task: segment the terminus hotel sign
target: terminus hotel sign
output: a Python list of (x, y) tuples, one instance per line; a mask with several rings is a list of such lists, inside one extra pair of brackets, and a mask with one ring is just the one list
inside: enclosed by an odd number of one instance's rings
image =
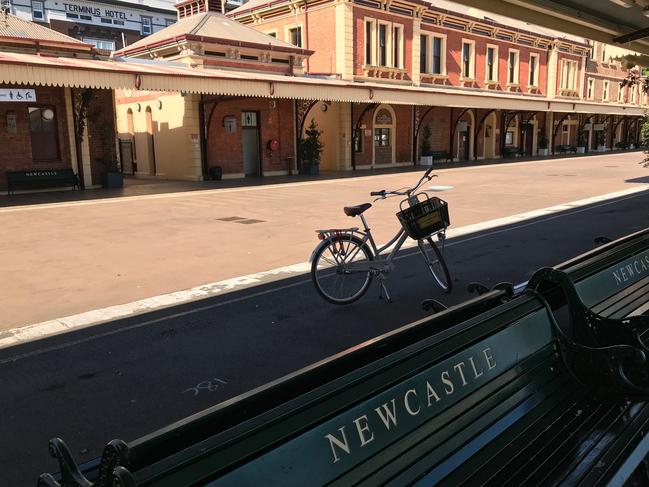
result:
[[(416, 430), (447, 409), (519, 363), (522, 357), (527, 357), (551, 343), (551, 331), (539, 322), (546, 310), (540, 310), (496, 334), (442, 361), (430, 364), (422, 370), (421, 361), (426, 359), (426, 351), (421, 352), (412, 360), (417, 362), (412, 369), (420, 371), (320, 424), (219, 479), (217, 486), (256, 485), (264, 479), (273, 479), (274, 485), (293, 486), (327, 484)], [(405, 359), (398, 362), (399, 368), (406, 367)]]
[(70, 13), (110, 18), (120, 20), (128, 20), (129, 14), (122, 11), (98, 7), (85, 4), (67, 3), (62, 3), (63, 6), (66, 13)]

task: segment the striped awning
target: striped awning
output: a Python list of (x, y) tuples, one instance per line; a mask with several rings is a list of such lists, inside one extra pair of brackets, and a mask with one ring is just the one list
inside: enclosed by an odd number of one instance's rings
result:
[(643, 116), (644, 107), (594, 103), (577, 100), (551, 99), (534, 95), (524, 95), (448, 87), (419, 87), (373, 82), (354, 82), (322, 77), (307, 76), (299, 77), (275, 74), (187, 66), (177, 63), (125, 60), (99, 60), (42, 56), (31, 54), (9, 53), (0, 52), (0, 83), (26, 85), (139, 90), (194, 93), (199, 94), (330, 101), (338, 102), (381, 103), (449, 107), (461, 107), (541, 112), (545, 111)]

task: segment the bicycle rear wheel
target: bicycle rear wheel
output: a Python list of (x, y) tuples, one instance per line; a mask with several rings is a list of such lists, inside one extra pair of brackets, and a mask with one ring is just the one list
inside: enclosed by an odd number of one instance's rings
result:
[(418, 246), (429, 270), (437, 284), (440, 286), (445, 293), (450, 293), (452, 286), (452, 280), (445, 261), (444, 258), (431, 236), (425, 239), (418, 240)]
[(311, 273), (312, 280), (317, 291), (323, 298), (331, 303), (339, 305), (349, 304), (357, 300), (364, 295), (371, 283), (373, 276), (366, 263), (374, 259), (373, 254), (364, 242), (355, 236), (344, 235), (339, 237), (332, 237), (322, 242), (316, 251), (312, 260)]

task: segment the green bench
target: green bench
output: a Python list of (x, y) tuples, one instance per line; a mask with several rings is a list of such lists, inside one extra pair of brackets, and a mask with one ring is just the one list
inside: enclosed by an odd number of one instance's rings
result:
[[(492, 485), (496, 486), (569, 485), (621, 485), (630, 478), (649, 450), (642, 433), (649, 427), (649, 404), (613, 392), (622, 379), (609, 373), (616, 360), (629, 352), (625, 346), (586, 350), (597, 359), (589, 373), (602, 379), (594, 386), (581, 385), (574, 378), (577, 372), (563, 365), (573, 363), (565, 354), (585, 352), (560, 347), (562, 333), (542, 296), (534, 291), (503, 301), (502, 291), (493, 291), (378, 338), (127, 444), (116, 439), (107, 445), (101, 459), (78, 469), (61, 439), (50, 442), (50, 452), (58, 458), (66, 486), (223, 486), (418, 485)], [(38, 481), (41, 486), (59, 486), (53, 475), (43, 474)]]
[(441, 160), (445, 160), (447, 162), (452, 162), (452, 156), (450, 152), (444, 151), (431, 151), (429, 155), (433, 157), (433, 161)]
[(567, 145), (560, 145), (557, 147), (557, 151), (561, 154), (573, 153), (576, 154), (577, 152), (577, 148), (573, 146)]
[(505, 146), (503, 149), (503, 156), (506, 157), (518, 157), (522, 155), (523, 153), (521, 149), (517, 147), (511, 146)]
[[(582, 344), (600, 347), (622, 344), (633, 346), (640, 353), (649, 353), (649, 255), (649, 230), (643, 230), (580, 256), (556, 267), (539, 270), (529, 282), (528, 287), (543, 292), (555, 308), (566, 303), (570, 321), (569, 325), (576, 337)], [(635, 377), (634, 385), (641, 388), (649, 387), (649, 377)]]
[(80, 188), (80, 183), (78, 177), (72, 169), (31, 169), (33, 170), (13, 171), (6, 171), (8, 195), (14, 195), (16, 188), (37, 189), (51, 187), (67, 187)]

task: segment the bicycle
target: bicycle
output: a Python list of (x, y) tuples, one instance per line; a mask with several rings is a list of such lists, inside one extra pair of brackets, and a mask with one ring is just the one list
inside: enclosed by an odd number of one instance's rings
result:
[[(363, 231), (356, 227), (341, 229), (315, 230), (321, 242), (313, 252), (311, 258), (311, 277), (317, 292), (326, 300), (334, 304), (342, 305), (349, 304), (359, 299), (366, 293), (375, 277), (380, 280), (379, 299), (382, 299), (384, 293), (388, 302), (392, 302), (385, 284), (386, 277), (395, 269), (395, 257), (407, 239), (411, 238), (415, 240), (427, 266), (435, 281), (445, 293), (449, 293), (452, 288), (451, 276), (443, 256), (446, 230), (450, 223), (447, 203), (439, 198), (428, 196), (425, 191), (417, 192), (423, 183), (435, 178), (430, 167), (414, 187), (389, 191), (383, 190), (369, 193), (375, 198), (374, 202), (397, 196), (406, 196), (400, 205), (400, 212), (396, 214), (403, 228), (387, 243), (378, 249), (364, 214), (373, 205), (369, 203), (344, 208), (345, 214), (350, 217), (359, 217), (363, 225)], [(441, 248), (440, 250), (431, 237), (437, 235)], [(385, 258), (382, 254), (393, 245), (395, 246)], [(402, 208), (405, 202), (409, 207)]]

